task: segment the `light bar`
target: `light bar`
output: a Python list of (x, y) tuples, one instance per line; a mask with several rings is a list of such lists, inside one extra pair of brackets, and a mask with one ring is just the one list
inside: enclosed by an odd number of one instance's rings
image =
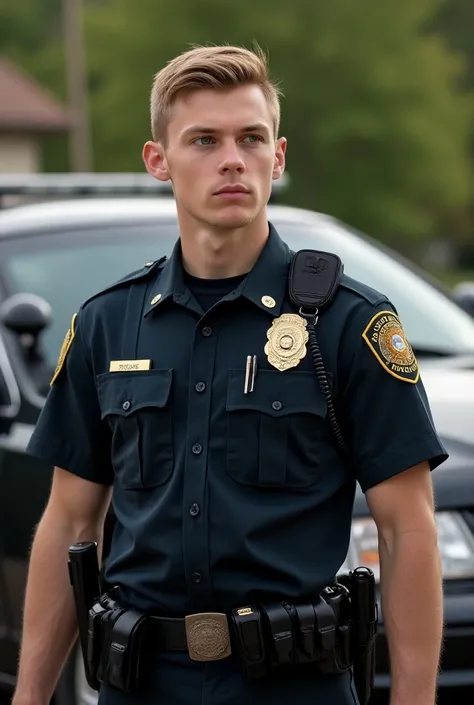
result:
[(0, 196), (46, 196), (114, 194), (161, 193), (172, 194), (171, 182), (159, 182), (147, 173), (132, 173), (116, 172), (114, 173), (66, 173), (0, 174)]
[[(172, 195), (171, 182), (162, 182), (155, 179), (147, 173), (136, 173), (114, 172), (112, 173), (58, 173), (10, 174), (0, 173), (0, 196), (39, 196), (43, 197), (62, 196), (71, 196), (137, 194), (152, 194)], [(287, 186), (288, 178), (284, 174), (281, 179), (273, 182), (272, 194), (279, 192)]]

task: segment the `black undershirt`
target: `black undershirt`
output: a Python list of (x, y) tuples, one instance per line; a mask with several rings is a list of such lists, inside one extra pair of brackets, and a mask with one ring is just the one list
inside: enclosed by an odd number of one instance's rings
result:
[(226, 278), (214, 279), (200, 278), (194, 276), (184, 271), (184, 278), (186, 284), (202, 308), (205, 313), (216, 303), (236, 288), (245, 278), (247, 274)]

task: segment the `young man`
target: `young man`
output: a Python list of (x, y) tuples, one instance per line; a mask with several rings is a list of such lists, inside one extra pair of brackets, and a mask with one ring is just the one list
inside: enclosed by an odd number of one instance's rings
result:
[[(26, 600), (22, 651), (14, 705), (46, 705), (77, 632), (66, 566), (67, 548), (80, 539), (100, 541), (110, 494), (117, 521), (104, 575), (121, 602), (146, 614), (176, 619), (173, 623), (155, 620), (138, 689), (129, 694), (104, 683), (100, 690), (100, 705), (188, 705), (311, 704), (344, 705), (356, 702), (350, 669), (340, 674), (322, 675), (317, 667), (278, 670), (270, 677), (250, 681), (242, 672), (235, 646), (228, 656), (228, 616), (237, 608), (283, 601), (296, 605), (315, 601), (337, 573), (347, 553), (356, 480), (361, 484), (379, 531), (382, 599), (392, 667), (391, 705), (434, 705), (442, 626), (442, 586), (429, 471), (448, 457), (436, 434), (412, 350), (388, 298), (344, 276), (332, 304), (320, 315), (317, 332), (350, 458), (336, 444), (309, 350), (306, 323), (288, 297), (289, 249), (266, 220), (271, 185), (285, 170), (286, 139), (278, 136), (280, 112), (278, 92), (270, 82), (264, 57), (237, 47), (194, 48), (170, 62), (155, 78), (151, 99), (152, 140), (146, 143), (142, 154), (148, 172), (157, 179), (173, 183), (181, 236), (169, 261), (154, 263), (85, 303), (75, 319), (53, 379), (51, 392), (30, 445), (30, 452), (56, 465), (50, 499), (34, 539)], [(246, 374), (246, 357), (256, 355), (257, 369), (251, 385)]]

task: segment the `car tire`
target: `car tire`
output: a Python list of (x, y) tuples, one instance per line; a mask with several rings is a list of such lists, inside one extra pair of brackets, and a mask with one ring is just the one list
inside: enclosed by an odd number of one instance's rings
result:
[(97, 705), (98, 695), (97, 691), (92, 690), (87, 683), (84, 672), (81, 648), (78, 642), (73, 648), (70, 656), (64, 668), (56, 688), (53, 700), (53, 705)]

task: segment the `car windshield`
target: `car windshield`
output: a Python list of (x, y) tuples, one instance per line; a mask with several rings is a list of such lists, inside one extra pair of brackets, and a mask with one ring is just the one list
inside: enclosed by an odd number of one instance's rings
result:
[[(87, 298), (146, 262), (170, 253), (178, 235), (176, 222), (150, 220), (145, 222), (119, 226), (82, 229), (14, 237), (0, 243), (2, 253), (0, 271), (8, 292), (29, 292), (41, 296), (52, 305), (53, 323), (43, 334), (43, 347), (48, 360), (53, 367), (72, 315)], [(335, 252), (341, 256), (347, 274), (388, 295), (402, 318), (407, 334), (418, 354), (457, 354), (474, 352), (474, 321), (446, 296), (409, 269), (332, 219), (322, 217), (298, 223), (273, 221), (283, 238), (292, 249), (318, 249)]]

